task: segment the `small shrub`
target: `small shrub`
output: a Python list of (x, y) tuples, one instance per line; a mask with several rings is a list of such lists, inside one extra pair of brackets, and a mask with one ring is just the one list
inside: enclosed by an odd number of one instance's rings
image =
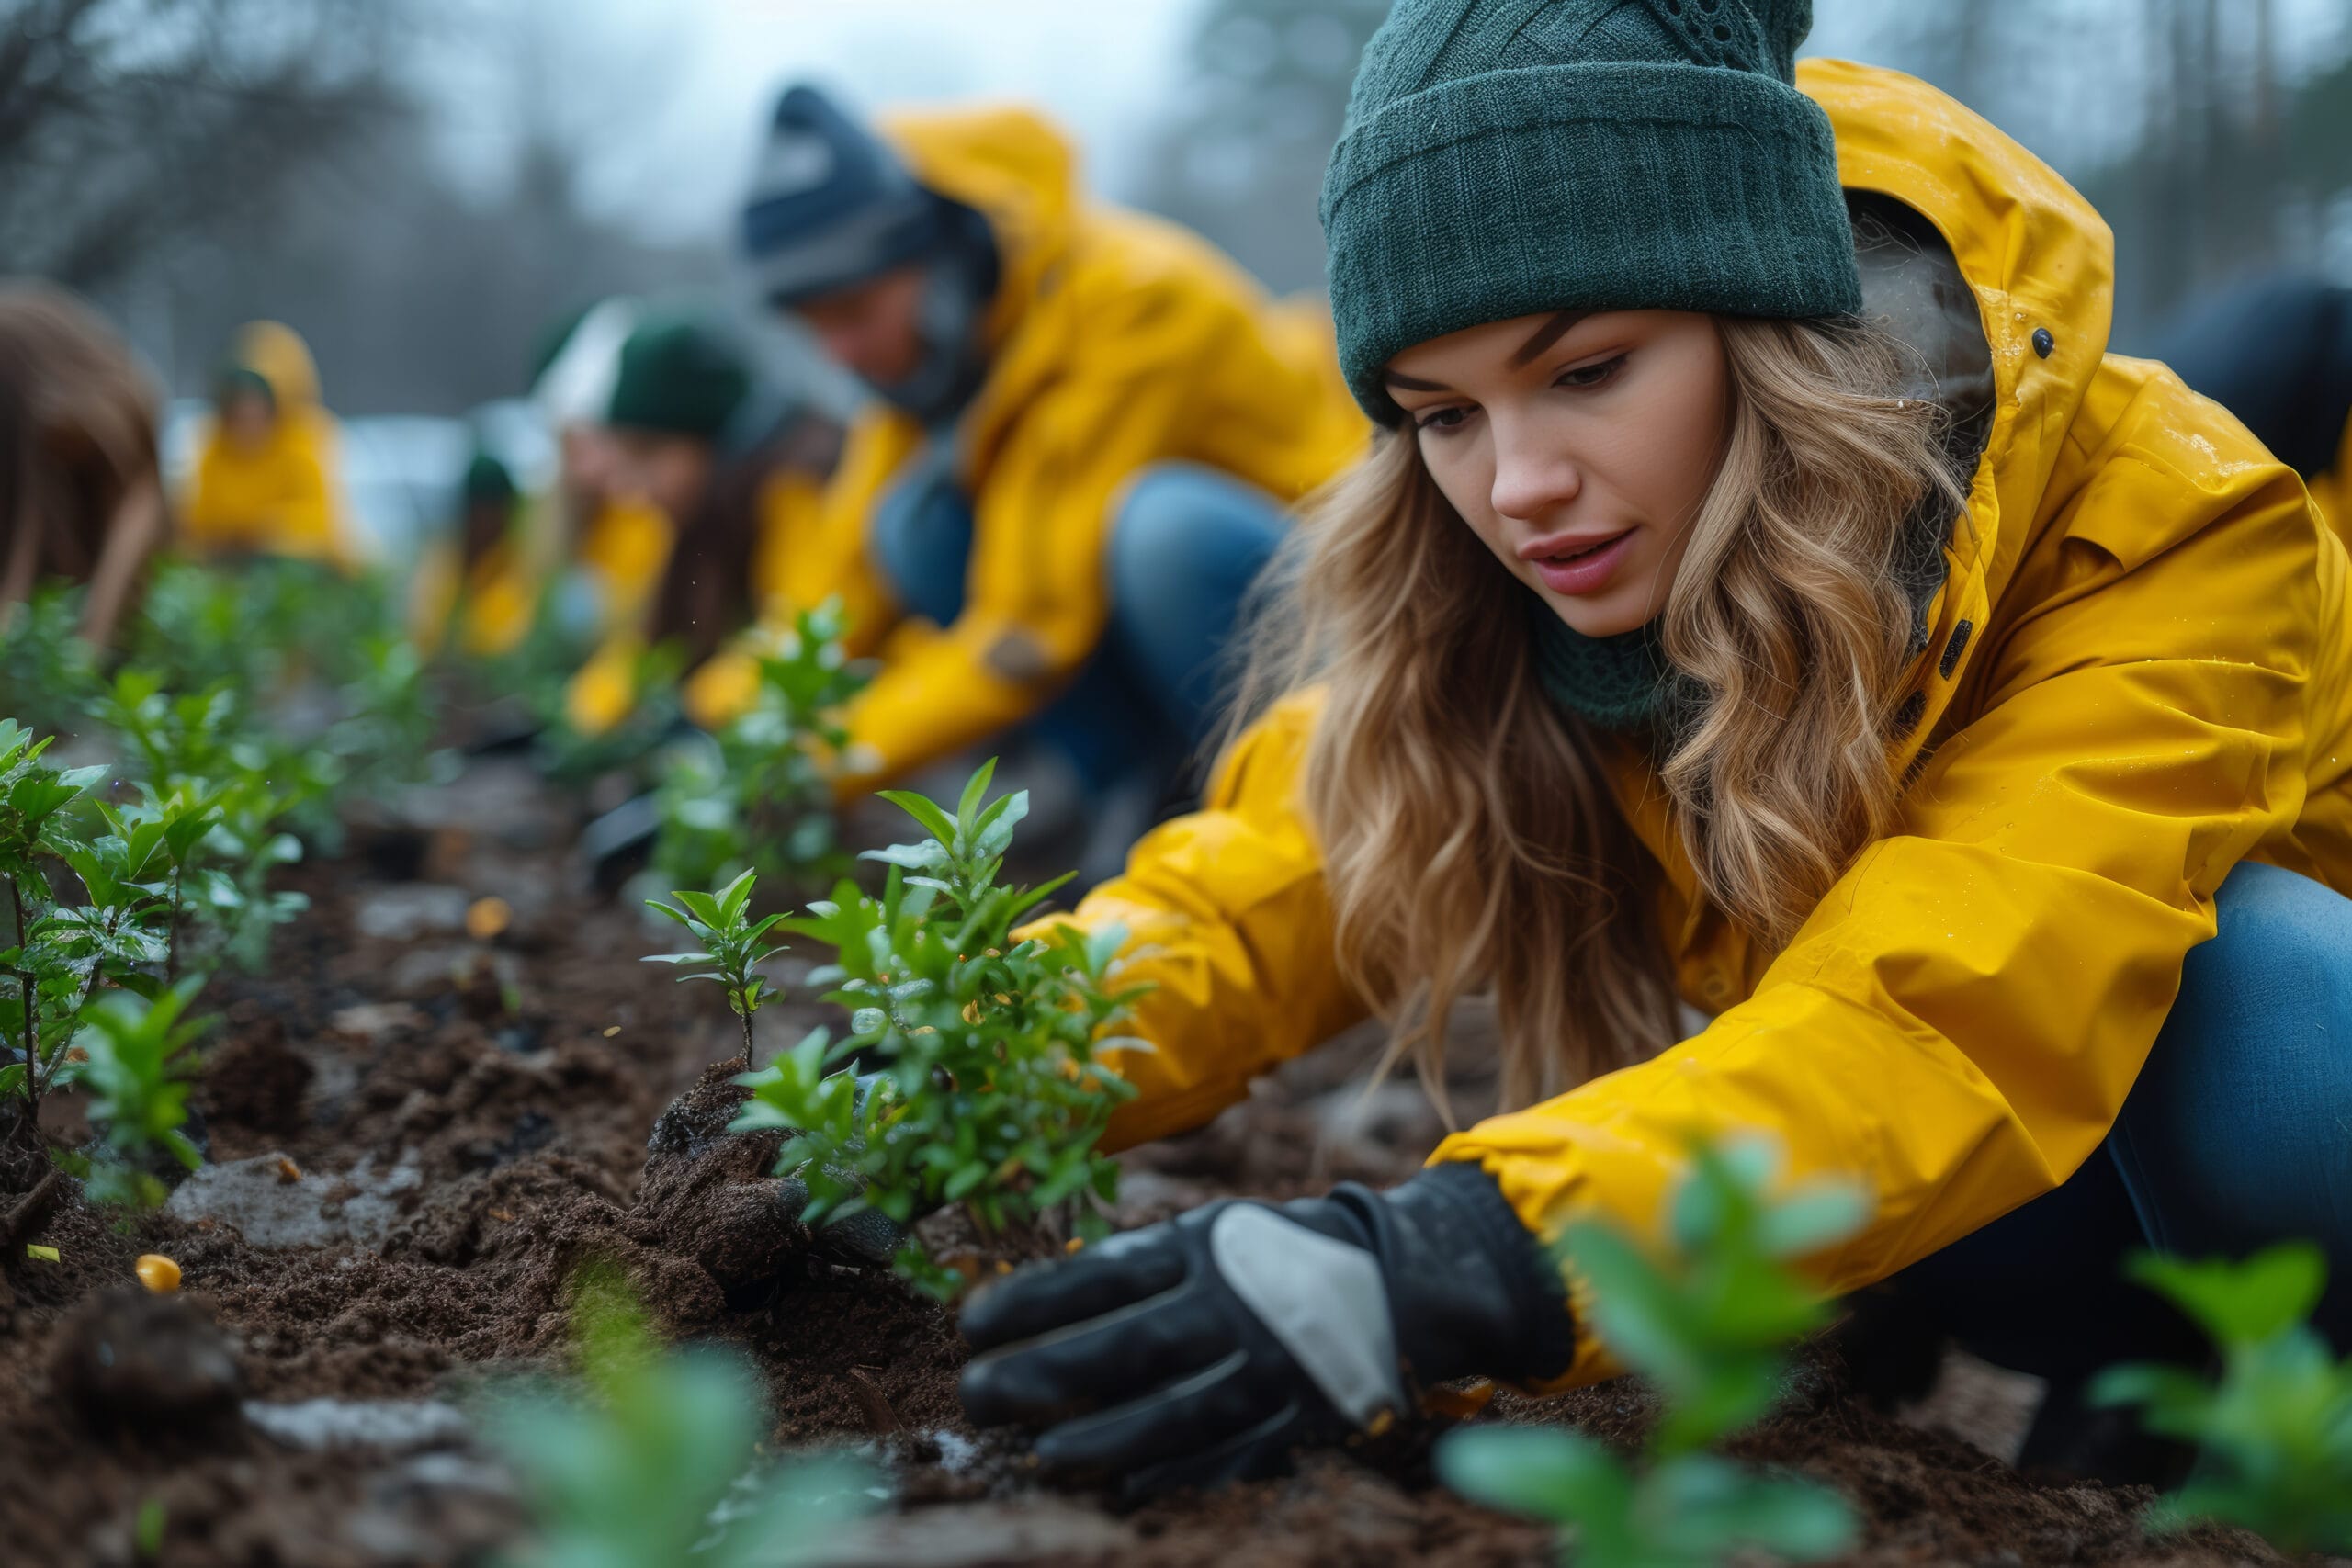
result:
[(2308, 1320), (2326, 1283), (2327, 1265), (2317, 1245), (2299, 1241), (2277, 1245), (2239, 1263), (2219, 1258), (2194, 1261), (2141, 1253), (2128, 1266), (2132, 1277), (2165, 1297), (2199, 1325), (2221, 1349), (2219, 1377), (2183, 1369), (2135, 1363), (2109, 1369), (2092, 1384), (2092, 1399), (2104, 1404), (2140, 1404), (2148, 1429), (2198, 1445), (2200, 1459), (2189, 1484), (2150, 1510), (2150, 1528), (2167, 1532), (2203, 1519), (2251, 1528), (2287, 1553), (2352, 1552), (2352, 1359), (2338, 1360)]
[(833, 802), (834, 762), (849, 740), (840, 712), (866, 683), (867, 674), (842, 652), (846, 626), (837, 600), (797, 615), (794, 627), (757, 659), (757, 695), (745, 712), (716, 731), (672, 750), (656, 795), (660, 825), (651, 855), (651, 868), (671, 883), (707, 886), (750, 869), (784, 886), (838, 875), (849, 866), (837, 840)]
[(862, 1467), (844, 1460), (808, 1461), (779, 1470), (758, 1461), (765, 1424), (751, 1391), (755, 1375), (735, 1357), (714, 1350), (669, 1351), (657, 1344), (627, 1292), (608, 1278), (592, 1274), (580, 1291), (573, 1313), (583, 1380), (574, 1388), (542, 1387), (492, 1406), (486, 1425), (492, 1441), (519, 1475), (537, 1518), (537, 1540), (500, 1560), (510, 1568), (672, 1568), (689, 1562), (712, 1568), (783, 1568), (808, 1556), (835, 1527), (869, 1507), (871, 1481)]
[(1610, 1223), (1573, 1223), (1563, 1235), (1565, 1264), (1586, 1283), (1591, 1327), (1618, 1359), (1654, 1386), (1663, 1408), (1642, 1465), (1589, 1438), (1557, 1427), (1472, 1427), (1448, 1435), (1438, 1448), (1438, 1470), (1448, 1484), (1472, 1499), (1560, 1526), (1563, 1560), (1593, 1568), (1707, 1568), (1747, 1548), (1801, 1562), (1831, 1555), (1849, 1543), (1853, 1521), (1837, 1495), (1806, 1482), (1762, 1477), (1705, 1450), (1765, 1416), (1784, 1384), (1786, 1345), (1826, 1322), (1827, 1313), (1787, 1259), (1818, 1250), (1857, 1226), (1866, 1209), (1858, 1192), (1840, 1185), (1816, 1185), (1775, 1202), (1766, 1198), (1778, 1161), (1769, 1146), (1754, 1142), (1694, 1150), (1692, 1168), (1669, 1203), (1667, 1250), (1657, 1258)]
[[(1063, 925), (1047, 937), (1014, 938), (1014, 927), (1061, 883), (1031, 889), (999, 885), (1003, 855), (1027, 807), (1024, 793), (983, 805), (994, 764), (973, 776), (954, 812), (910, 792), (884, 792), (926, 830), (926, 839), (867, 854), (890, 867), (879, 898), (848, 882), (779, 928), (826, 945), (836, 961), (811, 977), (852, 1012), (850, 1034), (837, 1041), (820, 1029), (763, 1071), (744, 1076), (752, 1096), (734, 1126), (793, 1128), (778, 1170), (807, 1181), (809, 1224), (873, 1207), (902, 1227), (941, 1204), (960, 1203), (985, 1235), (1063, 1215), (1081, 1236), (1107, 1231), (1099, 1208), (1115, 1197), (1116, 1165), (1094, 1147), (1113, 1108), (1134, 1090), (1096, 1057), (1140, 990), (1115, 987), (1109, 973), (1124, 935), (1114, 928), (1091, 935)], [(896, 1259), (899, 1273), (944, 1301), (969, 1282), (910, 1238)], [(848, 1065), (854, 1057), (875, 1069), (865, 1093)]]
[(39, 585), (26, 603), (0, 606), (0, 694), (5, 692), (20, 722), (33, 729), (67, 730), (73, 728), (99, 684), (93, 650), (78, 633), (85, 596), (80, 588), (54, 582)]

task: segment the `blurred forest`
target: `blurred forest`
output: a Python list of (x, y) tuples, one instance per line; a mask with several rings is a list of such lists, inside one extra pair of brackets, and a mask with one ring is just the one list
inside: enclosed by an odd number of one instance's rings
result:
[[(654, 243), (582, 202), (582, 174), (612, 153), (662, 90), (659, 67), (570, 22), (576, 10), (540, 0), (0, 0), (0, 273), (41, 273), (96, 297), (182, 392), (200, 391), (233, 324), (265, 313), (289, 321), (310, 338), (341, 411), (445, 412), (521, 389), (533, 341), (560, 310), (605, 291), (724, 288), (729, 213), (715, 212), (698, 242)], [(2199, 288), (2252, 270), (2290, 265), (2352, 279), (2352, 6), (2337, 0), (1817, 0), (1813, 49), (1899, 66), (1942, 85), (2049, 159), (2107, 213), (2120, 251), (2115, 343), (2129, 349)], [(1200, 228), (1279, 290), (1316, 287), (1322, 270), (1315, 197), (1357, 57), (1387, 0), (1200, 0), (1182, 58), (1173, 61), (1141, 178), (1109, 194)], [(502, 118), (510, 152), (488, 184), (453, 176), (447, 136), (452, 82)], [(747, 138), (765, 105), (742, 105)]]
[[(2352, 5), (2336, 0), (1817, 0), (1809, 52), (1859, 58), (1905, 70), (1949, 90), (2052, 163), (2100, 209), (2115, 230), (2120, 258), (2114, 344), (2124, 350), (2143, 343), (2169, 310), (2199, 288), (2254, 270), (2292, 266), (2352, 281)], [(1316, 205), (1325, 158), (1339, 130), (1357, 55), (1387, 10), (1385, 0), (1204, 0), (1177, 97), (1189, 107), (1169, 125), (1144, 203), (1203, 230), (1280, 290), (1316, 286), (1322, 267)]]

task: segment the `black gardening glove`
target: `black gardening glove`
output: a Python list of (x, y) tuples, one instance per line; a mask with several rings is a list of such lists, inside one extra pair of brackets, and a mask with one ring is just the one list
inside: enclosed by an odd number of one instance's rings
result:
[(1054, 1470), (1119, 1480), (1132, 1495), (1279, 1472), (1294, 1449), (1385, 1428), (1433, 1384), (1472, 1373), (1535, 1381), (1565, 1371), (1574, 1346), (1563, 1280), (1487, 1174), (1476, 1166), (1449, 1163), (1385, 1193), (1345, 1183), (1327, 1197), (1281, 1204), (1226, 1200), (1091, 1247), (1070, 1260), (1028, 1267), (977, 1293), (962, 1314), (963, 1334), (979, 1351), (962, 1374), (961, 1401), (974, 1423), (1045, 1425), (1036, 1452)]

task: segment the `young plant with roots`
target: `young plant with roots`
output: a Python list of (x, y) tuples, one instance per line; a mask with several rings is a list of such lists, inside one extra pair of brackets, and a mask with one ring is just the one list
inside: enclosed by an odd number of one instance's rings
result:
[[(1114, 1107), (1134, 1092), (1100, 1057), (1108, 1050), (1141, 1044), (1113, 1037), (1141, 989), (1117, 986), (1112, 968), (1124, 934), (1114, 928), (1090, 936), (1066, 925), (1042, 935), (1016, 935), (1016, 927), (1067, 878), (1032, 889), (999, 884), (1004, 854), (1028, 804), (1021, 792), (986, 803), (993, 763), (973, 776), (953, 811), (917, 794), (885, 792), (926, 831), (924, 839), (867, 854), (890, 867), (878, 898), (848, 883), (780, 928), (829, 947), (836, 961), (811, 977), (852, 1012), (850, 1033), (837, 1040), (821, 1029), (743, 1081), (752, 1092), (734, 1128), (788, 1128), (778, 1170), (808, 1184), (807, 1223), (838, 1220), (870, 1207), (903, 1229), (940, 1206), (959, 1203), (985, 1236), (1055, 1216), (1082, 1238), (1107, 1232), (1101, 1209), (1115, 1196), (1116, 1164), (1095, 1148)], [(899, 1273), (939, 1299), (951, 1299), (971, 1281), (910, 1235), (895, 1259)]]

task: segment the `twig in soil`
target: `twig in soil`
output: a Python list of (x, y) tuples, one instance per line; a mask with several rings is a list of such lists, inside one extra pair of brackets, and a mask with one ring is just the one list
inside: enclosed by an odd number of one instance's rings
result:
[(39, 1226), (62, 1184), (62, 1173), (53, 1168), (45, 1174), (28, 1194), (17, 1202), (0, 1223), (0, 1248), (13, 1248), (20, 1238)]
[(854, 1366), (845, 1369), (845, 1376), (871, 1432), (876, 1435), (886, 1435), (905, 1430), (882, 1391), (862, 1369)]

